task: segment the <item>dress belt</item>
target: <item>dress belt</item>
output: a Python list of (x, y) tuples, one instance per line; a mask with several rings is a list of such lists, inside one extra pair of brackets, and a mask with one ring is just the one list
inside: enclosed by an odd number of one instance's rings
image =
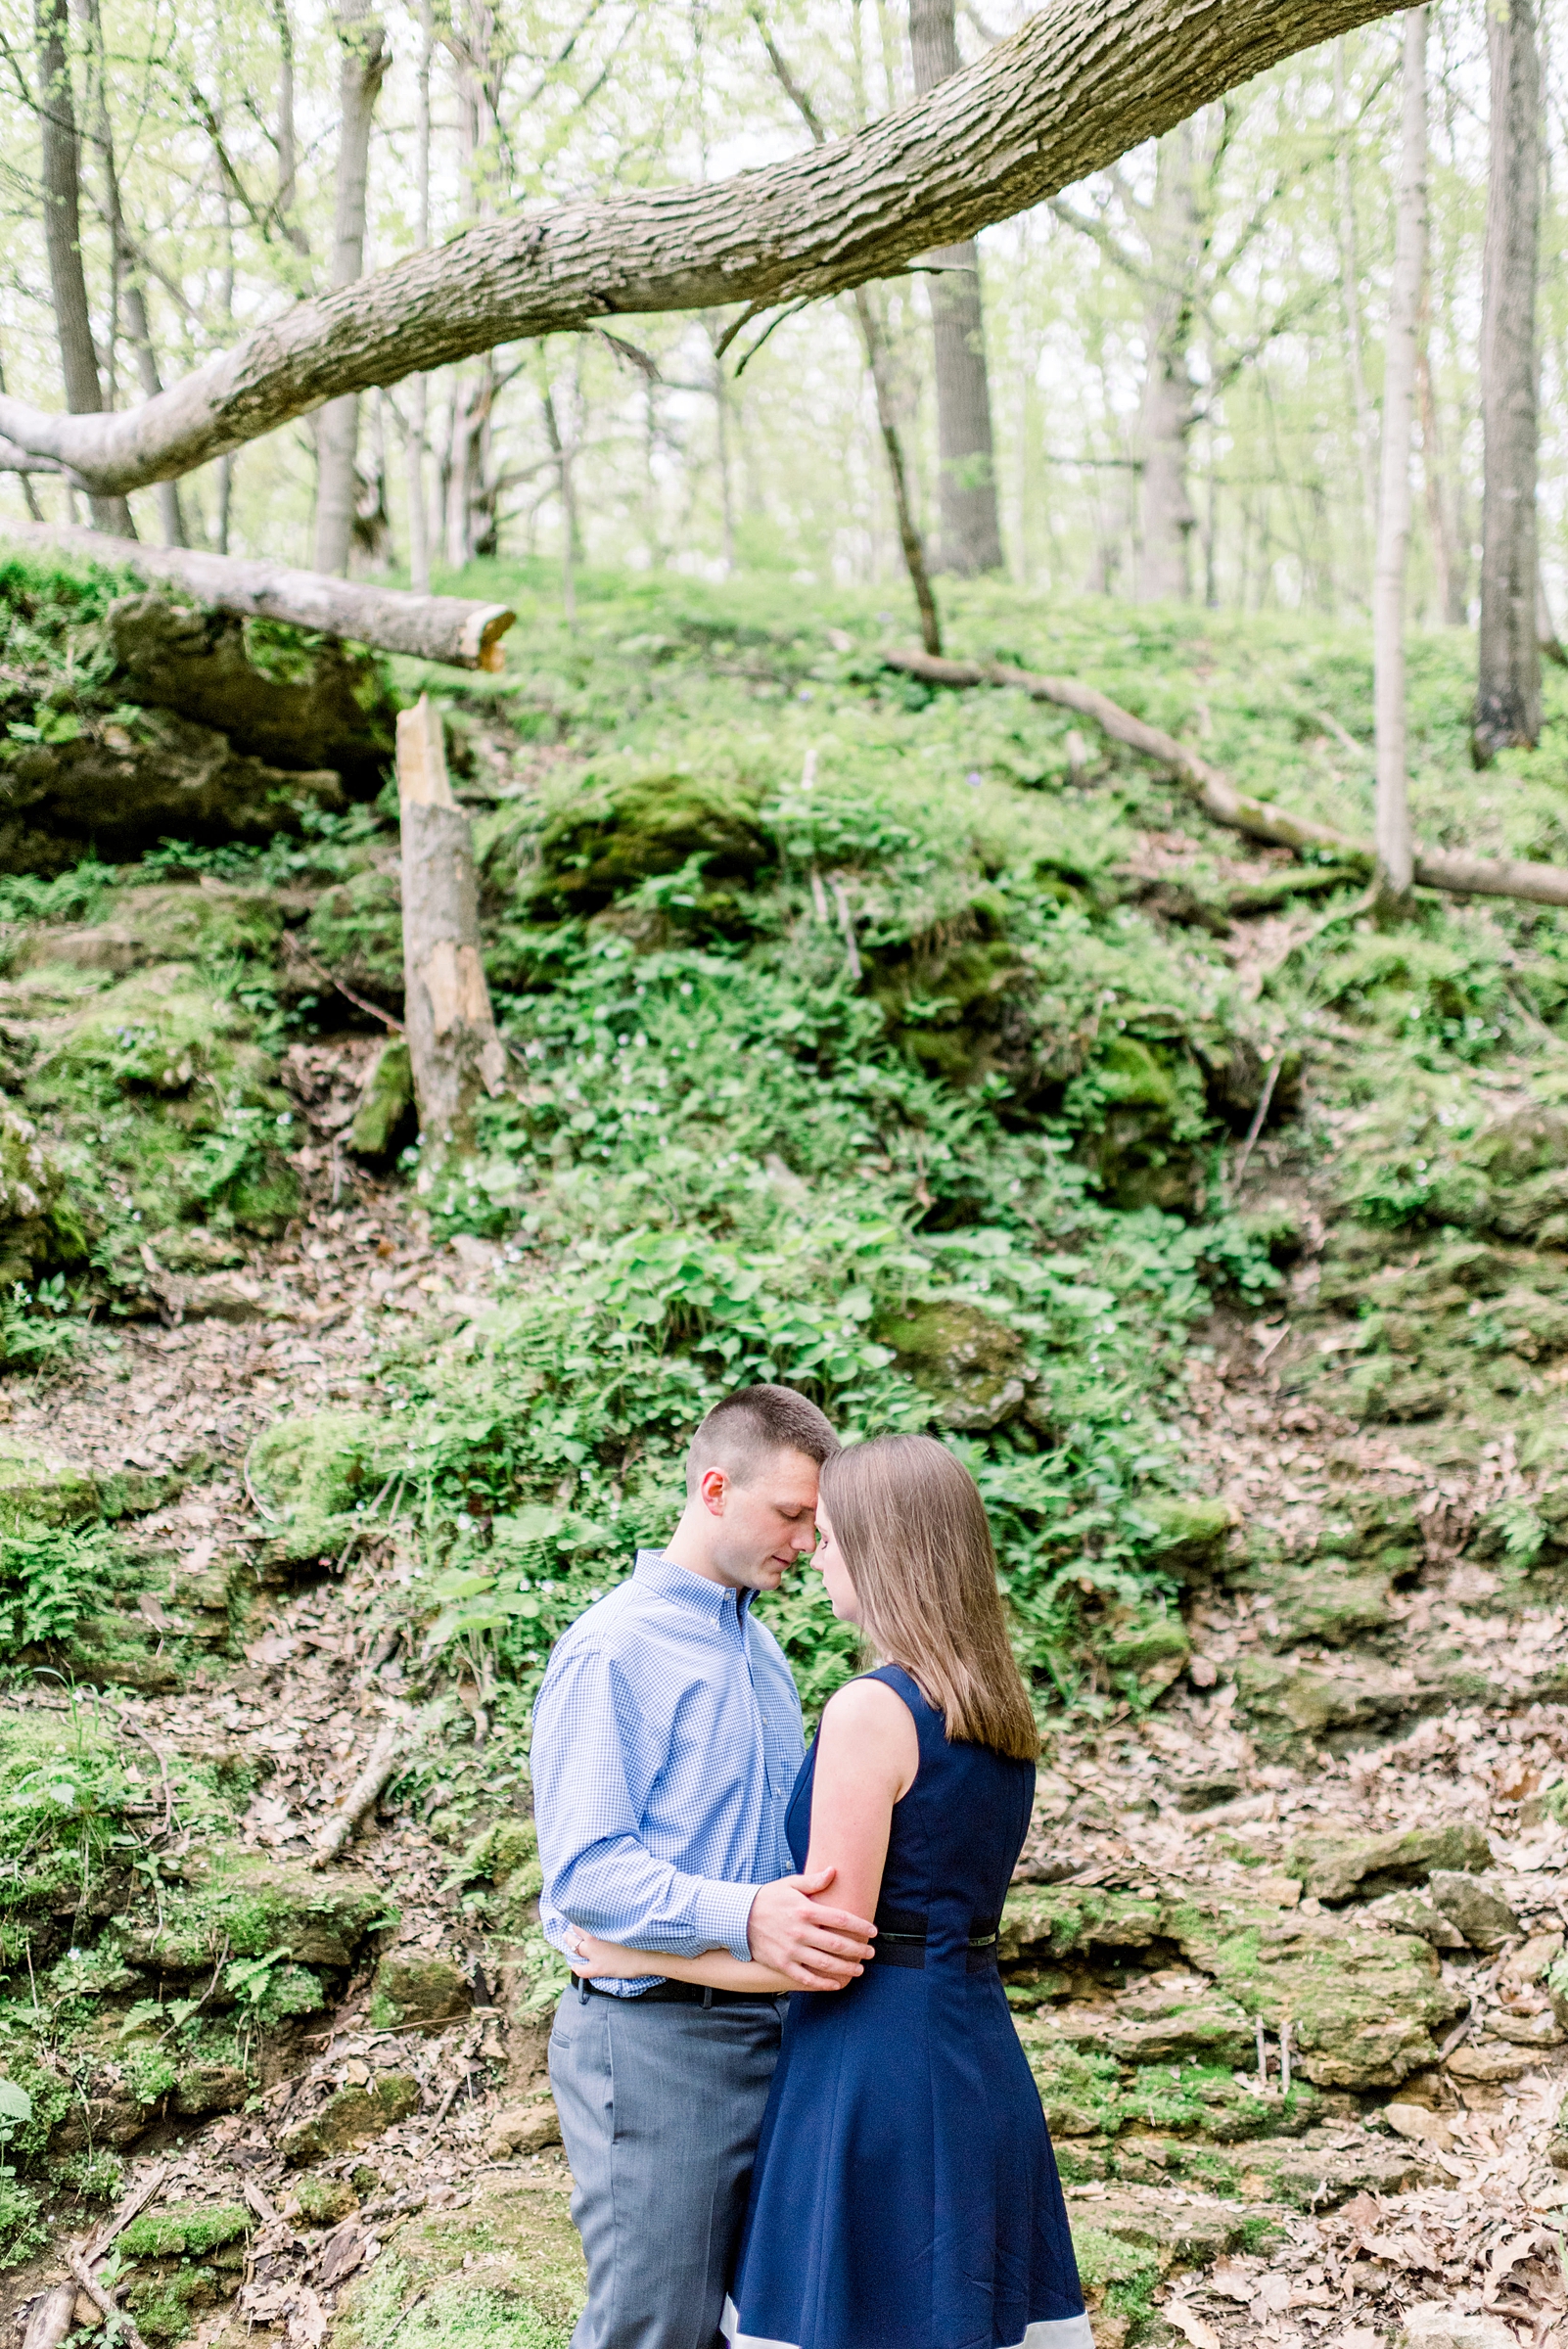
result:
[[(890, 1915), (899, 1918), (897, 1924), (879, 1921), (874, 1950), (879, 1963), (898, 1968), (925, 1969), (930, 1930), (918, 1922), (917, 1912), (892, 1911)], [(996, 1962), (1000, 1920), (976, 1920), (981, 1926), (966, 1937), (965, 1970), (974, 1973), (989, 1971)]]

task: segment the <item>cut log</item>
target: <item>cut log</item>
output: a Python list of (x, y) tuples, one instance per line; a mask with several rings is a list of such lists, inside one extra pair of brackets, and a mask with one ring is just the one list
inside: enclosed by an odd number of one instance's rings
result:
[(471, 1154), (475, 1146), (475, 1113), (481, 1096), (500, 1091), (505, 1072), (505, 1049), (497, 1035), (480, 952), (477, 885), (471, 825), (453, 800), (447, 775), (440, 714), (424, 695), (415, 707), (398, 714), (397, 760), (401, 824), (405, 1025), (424, 1151), (418, 1187), (429, 1190), (443, 1159)]
[(262, 617), (398, 653), (469, 669), (499, 671), (505, 664), (499, 639), (514, 622), (515, 613), (506, 606), (442, 596), (422, 596), (256, 560), (245, 560), (179, 548), (157, 547), (76, 527), (6, 521), (0, 528), (5, 538), (29, 549), (72, 553), (161, 583), (173, 582), (214, 609), (244, 617)]
[[(1229, 782), (1169, 734), (1130, 714), (1094, 689), (1071, 680), (1027, 671), (1001, 664), (977, 664), (939, 658), (911, 649), (888, 649), (881, 656), (885, 667), (935, 686), (959, 689), (988, 684), (1020, 690), (1033, 699), (1066, 708), (1094, 720), (1108, 735), (1169, 770), (1213, 820), (1257, 839), (1300, 852), (1324, 849), (1370, 873), (1376, 860), (1372, 845), (1236, 792)], [(1480, 858), (1467, 852), (1416, 848), (1414, 859), (1415, 883), (1456, 894), (1497, 896), (1548, 904), (1568, 905), (1568, 869), (1521, 860)]]

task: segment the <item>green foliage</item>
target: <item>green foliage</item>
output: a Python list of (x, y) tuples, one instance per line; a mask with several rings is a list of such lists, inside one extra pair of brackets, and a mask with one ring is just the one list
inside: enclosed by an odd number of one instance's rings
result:
[(95, 1613), (125, 1572), (116, 1539), (101, 1524), (82, 1527), (39, 1527), (0, 1536), (0, 1647), (11, 1650), (69, 1640), (83, 1617)]

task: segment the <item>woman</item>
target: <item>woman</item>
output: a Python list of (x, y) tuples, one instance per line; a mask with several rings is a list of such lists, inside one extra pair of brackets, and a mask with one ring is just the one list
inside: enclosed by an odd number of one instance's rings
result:
[[(1000, 1907), (1031, 1817), (1038, 1734), (1005, 1634), (989, 1525), (974, 1481), (939, 1442), (908, 1436), (883, 1438), (833, 1455), (822, 1467), (816, 1561), (837, 1617), (859, 1626), (883, 1662), (831, 1698), (798, 1781), (786, 1823), (798, 1868), (836, 1867), (832, 1900), (878, 1922), (875, 1961), (840, 1993), (794, 1994), (757, 2155), (745, 2232), (724, 2327), (733, 2349), (1092, 2349), (1061, 2192), (1038, 2096), (1006, 2004), (995, 1962)], [(693, 1960), (653, 1959), (660, 1974), (726, 1989), (790, 1990), (785, 1979), (720, 1951)], [(650, 1970), (650, 1958), (577, 1936), (576, 1970), (629, 1978)]]

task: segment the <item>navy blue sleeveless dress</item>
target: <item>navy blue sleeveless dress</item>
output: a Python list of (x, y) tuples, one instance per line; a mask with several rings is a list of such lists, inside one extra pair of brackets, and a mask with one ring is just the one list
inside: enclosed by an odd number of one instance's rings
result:
[[(893, 1810), (874, 1961), (841, 1993), (793, 1995), (760, 2142), (738, 2265), (723, 2323), (732, 2349), (1093, 2349), (1062, 2197), (1041, 2107), (996, 1971), (995, 1929), (1032, 1809), (1034, 1767), (975, 1744), (948, 1742), (943, 1719), (899, 1666), (873, 1673), (907, 1704), (918, 1730), (920, 1762), (914, 1784)], [(813, 1742), (797, 1780), (786, 1827), (797, 1867), (806, 1865), (816, 1747)]]

